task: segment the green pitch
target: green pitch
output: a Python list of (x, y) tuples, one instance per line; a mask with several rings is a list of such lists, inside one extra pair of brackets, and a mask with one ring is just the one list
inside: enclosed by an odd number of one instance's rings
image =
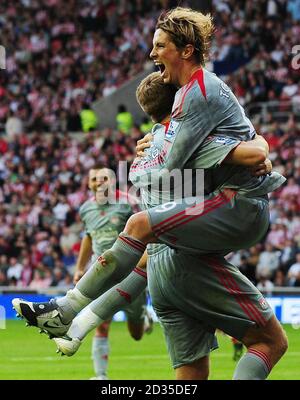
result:
[[(6, 329), (0, 331), (0, 379), (67, 379), (86, 380), (93, 376), (92, 363), (90, 353), (92, 334), (90, 334), (75, 356), (70, 358), (58, 356), (55, 352), (55, 344), (44, 335), (39, 335), (36, 328), (26, 328), (23, 321), (8, 321)], [(174, 374), (169, 362), (161, 329), (156, 323), (152, 335), (145, 335), (141, 341), (136, 342), (129, 337), (125, 323), (112, 323), (110, 336), (111, 350), (109, 373), (110, 379), (131, 379), (135, 380), (142, 379), (174, 379)], [(285, 329), (289, 339), (289, 350), (283, 359), (270, 375), (270, 379), (300, 379), (300, 330), (296, 330), (286, 324)], [(230, 339), (222, 334), (218, 334), (220, 348), (211, 355), (211, 372), (210, 379), (230, 380), (236, 363), (232, 360), (232, 345)]]

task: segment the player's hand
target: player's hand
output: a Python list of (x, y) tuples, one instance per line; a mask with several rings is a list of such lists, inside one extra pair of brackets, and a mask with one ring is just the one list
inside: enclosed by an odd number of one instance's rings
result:
[(267, 158), (264, 162), (256, 166), (251, 168), (250, 170), (253, 176), (260, 176), (265, 175), (271, 172), (272, 170), (272, 162), (268, 159)]
[(137, 141), (136, 152), (136, 156), (139, 157), (143, 157), (146, 155), (144, 151), (145, 148), (149, 148), (151, 146), (151, 142), (153, 139), (153, 135), (150, 133), (148, 133), (148, 134), (144, 136), (145, 137)]
[(73, 284), (76, 285), (80, 279), (81, 279), (85, 272), (86, 271), (75, 271), (73, 279)]

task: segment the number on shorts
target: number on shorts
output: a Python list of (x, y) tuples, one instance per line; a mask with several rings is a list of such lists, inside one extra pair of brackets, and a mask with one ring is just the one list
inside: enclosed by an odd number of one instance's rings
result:
[(162, 212), (166, 212), (176, 207), (176, 202), (170, 202), (166, 203), (162, 205), (155, 210), (155, 212), (162, 213)]

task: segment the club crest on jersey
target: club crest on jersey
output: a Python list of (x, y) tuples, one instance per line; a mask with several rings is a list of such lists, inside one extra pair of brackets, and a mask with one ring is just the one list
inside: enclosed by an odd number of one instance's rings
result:
[(178, 127), (179, 124), (180, 123), (173, 120), (172, 119), (170, 123), (167, 131), (165, 137), (170, 139), (171, 138), (175, 135), (177, 127)]
[(100, 213), (101, 216), (105, 216), (106, 214), (107, 213), (103, 210), (101, 210)]
[(269, 306), (265, 298), (261, 297), (258, 301), (262, 309), (264, 310), (268, 309)]

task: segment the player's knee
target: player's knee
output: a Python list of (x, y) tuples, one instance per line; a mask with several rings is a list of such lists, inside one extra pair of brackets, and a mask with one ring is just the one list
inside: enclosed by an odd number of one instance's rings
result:
[(134, 323), (130, 323), (129, 321), (128, 325), (128, 329), (131, 336), (135, 341), (138, 341), (142, 339), (143, 335), (144, 328), (143, 324)]
[(176, 380), (208, 380), (209, 374), (209, 356), (205, 356), (189, 364), (183, 365), (175, 370), (176, 372)]
[(281, 331), (279, 335), (278, 336), (276, 343), (277, 353), (279, 357), (281, 357), (285, 354), (288, 349), (288, 339), (286, 334), (284, 330), (281, 327)]
[(276, 318), (272, 317), (268, 322), (266, 326), (258, 329), (250, 328), (246, 336), (243, 341), (247, 348), (256, 344), (262, 345), (271, 355), (272, 362), (275, 364), (284, 354), (287, 350), (288, 346), (288, 342), (286, 334), (282, 327)]
[(278, 359), (282, 357), (287, 350), (288, 348), (288, 340), (285, 332), (282, 327), (279, 323), (280, 322), (276, 321), (276, 328), (272, 330), (271, 334), (267, 334), (267, 339), (266, 341), (269, 345), (274, 355), (275, 354), (276, 354)]
[(148, 237), (152, 230), (149, 221), (148, 217), (146, 212), (140, 212), (131, 216), (127, 222), (125, 227), (124, 232), (125, 233), (138, 239), (142, 240)]
[(131, 333), (131, 337), (136, 341), (140, 341), (142, 338), (143, 334), (142, 330), (141, 332), (133, 332)]
[(202, 367), (201, 371), (198, 371), (197, 378), (197, 380), (208, 380), (209, 376), (209, 370), (208, 366), (204, 366), (206, 367)]

